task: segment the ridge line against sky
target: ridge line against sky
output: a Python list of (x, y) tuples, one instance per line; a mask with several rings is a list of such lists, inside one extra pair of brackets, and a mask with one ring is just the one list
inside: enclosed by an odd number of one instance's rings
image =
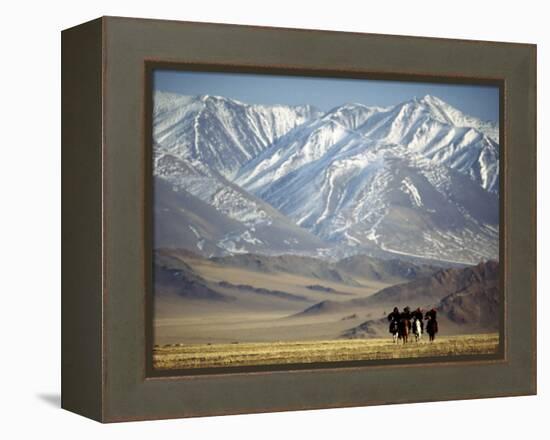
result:
[(387, 107), (398, 104), (416, 97), (420, 98), (426, 95), (432, 95), (437, 97), (466, 114), (484, 120), (499, 122), (499, 88), (494, 86), (372, 80), (255, 74), (178, 71), (174, 70), (155, 69), (153, 75), (154, 90), (194, 96), (199, 95), (218, 95), (251, 104), (311, 105), (325, 112), (345, 103), (359, 103), (371, 106)]

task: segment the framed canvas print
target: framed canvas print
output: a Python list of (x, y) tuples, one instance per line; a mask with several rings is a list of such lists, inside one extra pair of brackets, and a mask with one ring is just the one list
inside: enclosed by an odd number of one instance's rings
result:
[(62, 407), (104, 422), (519, 395), (536, 393), (535, 179), (536, 121), (536, 46), (530, 45), (104, 17), (62, 32), (63, 182)]

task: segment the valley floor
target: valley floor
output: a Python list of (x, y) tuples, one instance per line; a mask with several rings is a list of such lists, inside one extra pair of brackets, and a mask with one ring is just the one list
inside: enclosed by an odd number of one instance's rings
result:
[(479, 334), (439, 337), (432, 344), (426, 339), (419, 342), (411, 342), (407, 344), (394, 344), (391, 338), (342, 340), (253, 343), (205, 344), (174, 344), (158, 345), (154, 346), (153, 364), (155, 369), (162, 370), (265, 365), (365, 360), (414, 358), (465, 355), (496, 354), (499, 344), (499, 336), (496, 332), (487, 334)]

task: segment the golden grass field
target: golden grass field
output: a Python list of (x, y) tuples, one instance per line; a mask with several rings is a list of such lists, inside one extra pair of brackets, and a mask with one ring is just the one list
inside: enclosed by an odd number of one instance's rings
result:
[(439, 337), (431, 344), (426, 338), (418, 343), (413, 341), (406, 344), (395, 344), (390, 338), (376, 339), (358, 339), (261, 343), (205, 344), (181, 344), (159, 345), (154, 347), (153, 365), (156, 370), (184, 369), (218, 367), (328, 362), (358, 360), (413, 358), (441, 356), (495, 354), (499, 343), (499, 334), (493, 334), (480, 334)]

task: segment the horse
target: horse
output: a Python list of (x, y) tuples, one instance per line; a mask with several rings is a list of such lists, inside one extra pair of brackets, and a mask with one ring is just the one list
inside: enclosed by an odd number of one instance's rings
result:
[(415, 337), (415, 341), (417, 342), (421, 340), (422, 336), (422, 324), (420, 320), (418, 319), (414, 319), (412, 325), (412, 330)]
[(427, 333), (428, 333), (430, 342), (432, 342), (435, 340), (435, 336), (438, 331), (438, 327), (437, 320), (433, 317), (428, 320), (426, 327)]
[(404, 344), (408, 342), (408, 337), (411, 325), (409, 319), (405, 318), (401, 318), (398, 323), (398, 338), (403, 340)]

